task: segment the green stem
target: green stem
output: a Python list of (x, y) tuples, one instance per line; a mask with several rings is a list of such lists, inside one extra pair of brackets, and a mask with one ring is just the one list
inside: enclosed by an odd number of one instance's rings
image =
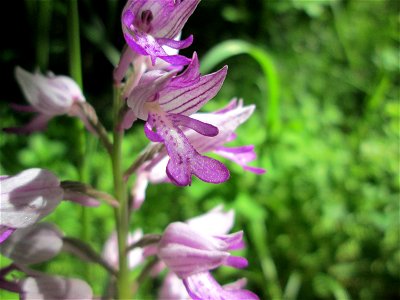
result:
[(46, 71), (48, 67), (49, 57), (49, 32), (52, 10), (52, 1), (48, 0), (43, 1), (38, 1), (38, 13), (36, 39), (36, 61), (41, 71)]
[(120, 111), (122, 103), (118, 87), (114, 87), (114, 130), (113, 134), (114, 138), (112, 156), (112, 163), (115, 197), (119, 202), (119, 207), (115, 209), (115, 218), (117, 230), (119, 261), (119, 269), (117, 279), (117, 287), (118, 299), (130, 299), (130, 290), (129, 275), (127, 263), (127, 238), (129, 225), (128, 216), (128, 201), (125, 186), (123, 179), (122, 162), (122, 143), (124, 132), (118, 129), (118, 125), (120, 121)]
[(68, 32), (69, 54), (69, 69), (71, 77), (75, 80), (78, 85), (82, 88), (83, 84), (82, 79), (82, 73), (81, 54), (80, 41), (79, 18), (78, 8), (78, 4), (77, 0), (70, 0), (66, 3), (68, 3), (68, 13), (67, 17), (68, 21)]
[[(68, 32), (69, 72), (71, 76), (79, 86), (82, 89), (83, 88), (82, 75), (81, 50), (80, 43), (79, 17), (78, 6), (78, 0), (67, 0), (68, 6), (67, 24)], [(88, 180), (87, 164), (85, 164), (86, 144), (86, 134), (84, 126), (80, 120), (76, 119), (74, 124), (76, 135), (76, 145), (78, 161), (77, 162), (77, 167), (79, 175), (79, 180), (82, 182), (87, 182)], [(88, 209), (85, 207), (81, 207), (81, 222), (82, 226), (81, 235), (81, 239), (86, 242), (90, 242), (90, 218)], [(88, 265), (84, 270), (86, 280), (90, 282), (91, 273), (91, 269)]]

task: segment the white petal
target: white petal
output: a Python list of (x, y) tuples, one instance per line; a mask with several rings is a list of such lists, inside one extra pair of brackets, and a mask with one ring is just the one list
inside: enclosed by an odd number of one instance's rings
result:
[(58, 276), (49, 276), (45, 275), (45, 276), (32, 277), (22, 280), (21, 285), (22, 290), (21, 299), (26, 300), (51, 300), (55, 299), (60, 300), (67, 300), (71, 299), (87, 300), (92, 299), (93, 294), (89, 285), (85, 282), (79, 279), (65, 278)]
[(58, 254), (62, 247), (62, 234), (54, 225), (47, 223), (41, 223), (25, 228), (16, 230), (5, 242), (0, 245), (0, 252), (11, 259), (17, 264), (28, 265), (43, 262), (49, 260)]

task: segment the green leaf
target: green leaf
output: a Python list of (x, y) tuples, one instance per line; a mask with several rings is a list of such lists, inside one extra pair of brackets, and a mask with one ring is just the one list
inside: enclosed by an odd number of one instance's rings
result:
[[(279, 132), (281, 128), (280, 111), (279, 107), (280, 105), (279, 98), (280, 88), (277, 70), (273, 59), (269, 53), (263, 49), (257, 46), (242, 40), (229, 40), (220, 43), (207, 52), (207, 54), (202, 58), (201, 65), (201, 72), (206, 73), (228, 58), (238, 55), (245, 54), (253, 58), (260, 66), (264, 74), (264, 83), (267, 90), (267, 98), (265, 101), (267, 105), (266, 112), (264, 112), (267, 124), (267, 129), (269, 133), (270, 137), (275, 137)], [(261, 107), (262, 110), (265, 107)]]

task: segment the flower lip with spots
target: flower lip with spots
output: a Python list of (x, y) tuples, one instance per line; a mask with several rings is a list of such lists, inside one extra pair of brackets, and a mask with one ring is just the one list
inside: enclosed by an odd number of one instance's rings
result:
[[(200, 121), (207, 122), (217, 127), (219, 131), (218, 135), (211, 137), (204, 136), (191, 129), (185, 129), (184, 133), (193, 147), (201, 154), (211, 152), (231, 160), (243, 167), (244, 170), (252, 172), (256, 174), (262, 174), (266, 170), (248, 165), (251, 161), (256, 160), (256, 155), (253, 145), (234, 147), (226, 147), (226, 143), (230, 142), (236, 137), (235, 133), (236, 129), (250, 117), (254, 111), (255, 105), (243, 106), (243, 100), (234, 99), (225, 107), (217, 111), (209, 113), (198, 113), (191, 115), (191, 118)], [(133, 209), (139, 209), (145, 198), (146, 189), (149, 182), (154, 184), (168, 181), (168, 177), (165, 171), (168, 161), (166, 150), (162, 150), (151, 160), (142, 165), (138, 171), (136, 181), (132, 189), (133, 205)]]
[(211, 137), (216, 136), (219, 132), (217, 127), (194, 119), (189, 116), (197, 111), (218, 93), (226, 76), (227, 66), (214, 73), (202, 76), (199, 71), (199, 61), (195, 52), (192, 61), (185, 71), (178, 75), (173, 72), (152, 71), (144, 74), (139, 83), (128, 97), (127, 103), (137, 117), (147, 121), (144, 128), (146, 136), (152, 141), (164, 143), (170, 159), (166, 168), (167, 175), (173, 183), (182, 186), (190, 185), (192, 174), (205, 182), (218, 183), (226, 181), (229, 177), (229, 172), (223, 164), (216, 160), (199, 154), (186, 137), (181, 127), (189, 128), (204, 136)]

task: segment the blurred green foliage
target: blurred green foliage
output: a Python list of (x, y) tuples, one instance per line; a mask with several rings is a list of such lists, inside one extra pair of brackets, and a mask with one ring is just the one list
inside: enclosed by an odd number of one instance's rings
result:
[[(203, 0), (185, 28), (183, 36), (194, 33), (195, 42), (184, 54), (195, 50), (206, 59), (208, 70), (228, 63), (230, 73), (219, 95), (204, 108), (209, 111), (220, 107), (233, 97), (243, 97), (246, 104), (256, 103), (258, 109), (252, 118), (238, 130), (238, 138), (233, 145), (254, 144), (259, 157), (255, 165), (268, 169), (263, 177), (244, 172), (237, 166), (227, 162), (232, 174), (228, 183), (216, 186), (194, 180), (192, 186), (184, 189), (167, 184), (150, 186), (144, 206), (133, 216), (132, 229), (140, 227), (147, 233), (160, 232), (170, 221), (181, 220), (203, 213), (221, 202), (236, 210), (236, 230), (245, 230), (250, 267), (243, 271), (222, 268), (215, 273), (225, 283), (241, 276), (249, 277), (249, 287), (264, 299), (394, 299), (400, 297), (399, 199), (400, 181), (399, 141), (400, 129), (399, 78), (400, 6), (398, 1), (319, 0), (247, 1), (240, 0), (224, 1)], [(21, 94), (12, 76), (12, 69), (17, 64), (33, 69), (38, 58), (56, 73), (66, 73), (68, 64), (65, 41), (65, 1), (54, 1), (50, 7), (51, 25), (46, 38), (39, 29), (44, 24), (34, 25), (40, 1), (26, 1), (26, 5), (8, 3), (26, 14), (16, 30), (18, 34), (32, 28), (32, 38), (22, 41), (10, 33), (0, 57), (5, 84), (0, 109), (3, 127), (21, 124), (28, 118), (13, 113), (5, 103), (21, 101)], [(80, 4), (85, 93), (109, 129), (111, 124), (111, 71), (123, 43), (118, 17), (125, 2), (112, 0), (100, 3), (82, 0)], [(69, 129), (73, 121), (65, 116), (52, 121), (46, 133), (20, 137), (3, 134), (0, 142), (2, 174), (13, 174), (28, 167), (43, 167), (52, 170), (63, 179), (77, 179), (74, 138)], [(111, 168), (106, 155), (94, 139), (89, 140), (87, 157), (91, 184), (112, 193)], [(109, 207), (103, 205), (92, 210), (91, 244), (98, 252), (114, 227), (113, 214)], [(79, 208), (70, 203), (64, 203), (49, 217), (70, 236), (79, 236), (81, 229)], [(75, 258), (62, 253), (53, 263), (38, 266), (44, 270), (57, 274), (83, 276), (85, 267)], [(126, 168), (146, 143), (140, 123), (127, 133), (124, 146)], [(98, 267), (92, 267), (91, 282), (97, 294), (102, 292), (107, 281), (106, 274)], [(153, 297), (160, 281), (145, 282), (138, 297)], [(232, 39), (240, 47), (236, 52), (229, 48), (224, 52), (220, 43)], [(276, 97), (277, 107), (271, 112), (271, 97)], [(220, 51), (208, 51), (219, 44)], [(48, 49), (49, 55), (47, 59), (42, 56)]]

